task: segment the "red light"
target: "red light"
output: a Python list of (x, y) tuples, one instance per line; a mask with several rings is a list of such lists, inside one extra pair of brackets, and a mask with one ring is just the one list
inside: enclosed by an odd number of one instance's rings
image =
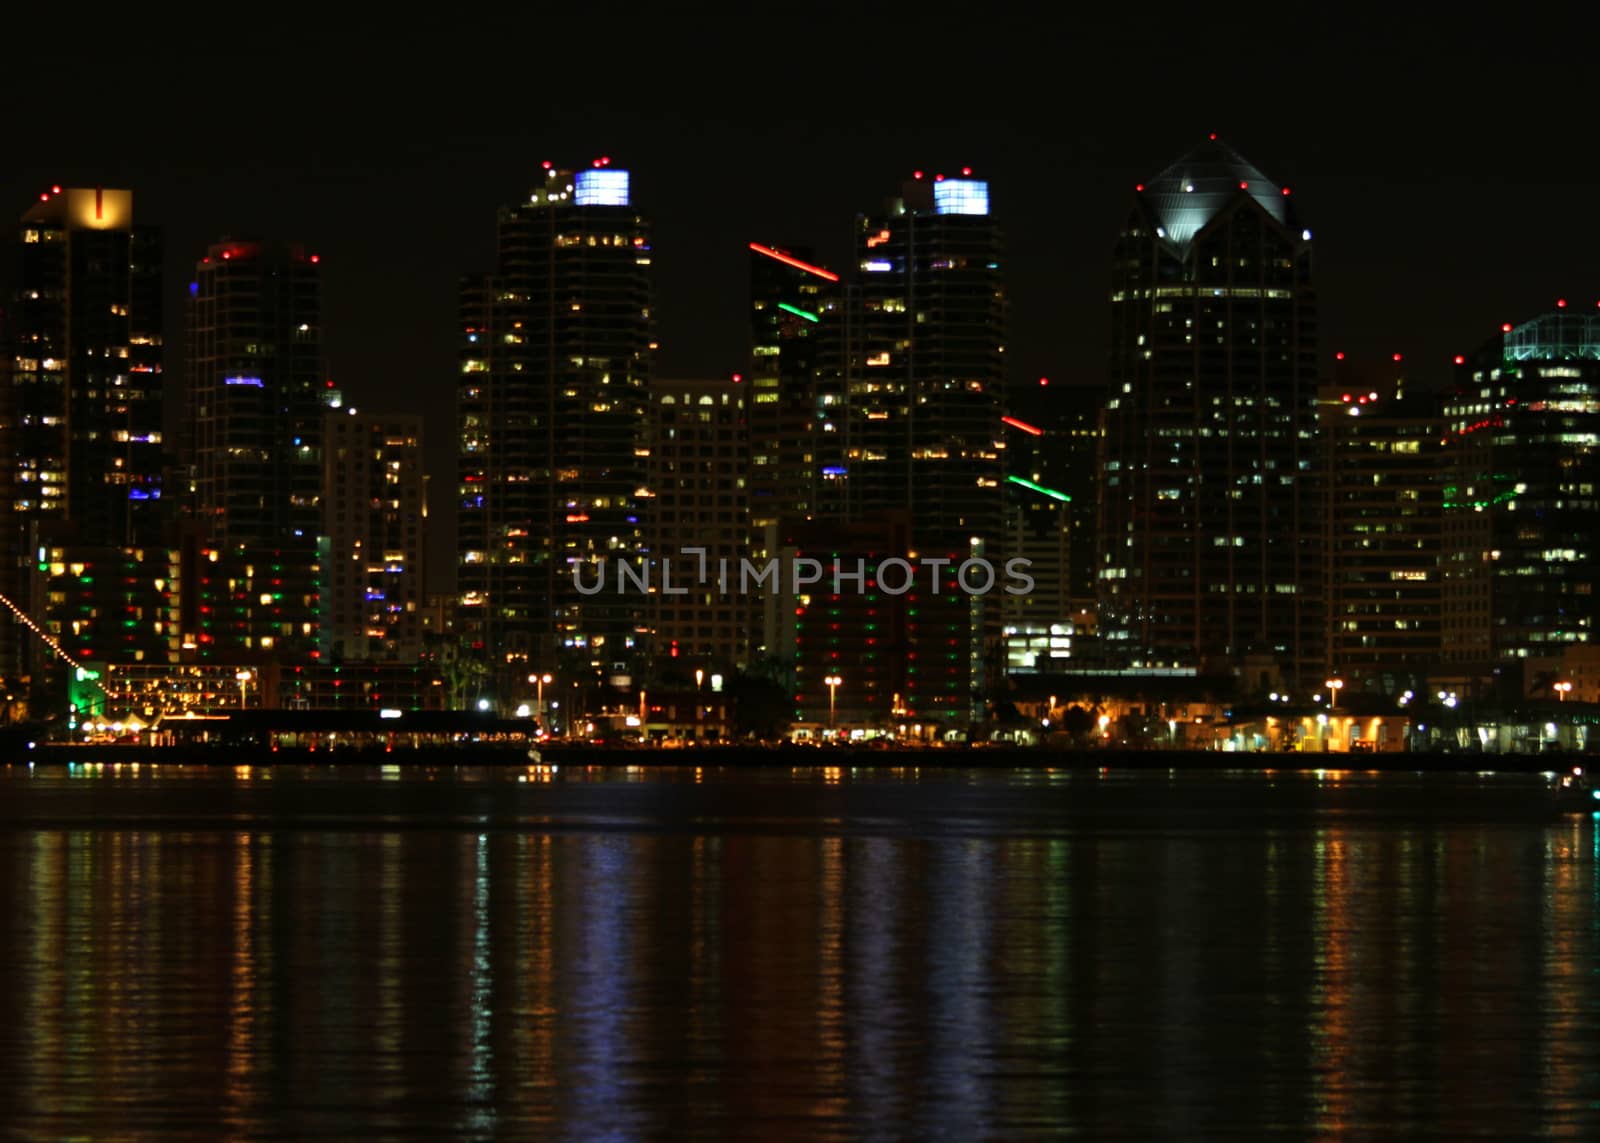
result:
[(1008, 416), (1002, 416), (1003, 423), (1035, 436), (1043, 436), (1043, 430), (1039, 428), (1015, 418)]
[(1041, 387), (1048, 386), (1049, 382), (1048, 378), (1042, 376), (1039, 380), (1039, 384)]
[(330, 379), (325, 382), (326, 388), (331, 389), (335, 387), (334, 381)]
[(1249, 185), (1248, 182), (1241, 181), (1238, 187), (1242, 190), (1248, 190)]
[(1145, 188), (1144, 189), (1144, 184), (1140, 183), (1141, 184), (1136, 184), (1136, 192), (1143, 192)]
[(231, 259), (231, 252), (224, 251), (221, 256), (225, 260)]
[(602, 156), (600, 160), (602, 165), (609, 166), (611, 160), (609, 156)]
[(1286, 187), (1280, 189), (1283, 196), (1289, 196), (1291, 192), (1290, 188)]
[(41, 193), (40, 198), (41, 201), (48, 201), (50, 196), (46, 193)]
[(1402, 354), (1398, 353), (1394, 353), (1392, 359), (1394, 362), (1398, 362), (1402, 361)]
[(1351, 394), (1347, 393), (1342, 395), (1342, 401), (1346, 403), (1350, 402), (1352, 398)]
[(972, 168), (968, 167), (962, 167), (962, 176), (971, 176), (972, 172)]
[(1557, 300), (1557, 308), (1566, 308), (1567, 304), (1566, 299), (1562, 298)]
[(553, 169), (553, 162), (546, 160), (541, 163), (541, 168), (547, 171)]
[(913, 179), (919, 180), (924, 177), (924, 173), (920, 170), (913, 171)]
[(593, 168), (598, 168), (602, 165), (599, 159), (595, 159), (592, 163)]
[(1343, 361), (1345, 358), (1345, 353), (1341, 351), (1336, 353), (1336, 361)]
[(752, 242), (748, 244), (750, 250), (824, 279), (835, 282), (839, 281), (839, 276), (832, 272), (805, 262), (776, 249)]
[(209, 256), (207, 256), (202, 259), (203, 264), (208, 264), (211, 260)]
[(935, 179), (936, 182), (942, 182), (945, 176), (941, 173), (942, 174), (936, 174)]
[(60, 185), (52, 185), (50, 193), (55, 194), (59, 194), (63, 191)]
[(309, 259), (311, 263), (315, 264), (320, 262), (320, 255), (312, 254)]
[(1465, 365), (1465, 357), (1462, 355), (1456, 355), (1453, 360), (1455, 365)]
[(740, 383), (742, 380), (742, 375), (737, 373), (732, 375), (732, 381), (735, 383)]
[(1209, 134), (1209, 139), (1214, 142), (1217, 138), (1217, 134), (1213, 132)]
[(1501, 327), (1502, 332), (1507, 333), (1511, 332), (1512, 328), (1511, 323), (1503, 323)]

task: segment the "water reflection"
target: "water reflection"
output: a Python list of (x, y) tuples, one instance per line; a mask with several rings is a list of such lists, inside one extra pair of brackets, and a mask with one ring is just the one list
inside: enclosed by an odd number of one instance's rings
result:
[(1596, 925), (1600, 922), (1600, 836), (1589, 819), (1546, 819), (1514, 781), (1470, 777), (1427, 786), (1349, 774), (1320, 783), (1295, 776), (816, 774), (561, 774), (537, 784), (518, 773), (185, 773), (147, 766), (136, 773), (0, 774), (0, 1122), (20, 1137), (211, 1139), (587, 1137), (1022, 1138), (1144, 1138), (1180, 1127), (1204, 1136), (1438, 1130), (1448, 1135), (1592, 1134), (1600, 1092)]

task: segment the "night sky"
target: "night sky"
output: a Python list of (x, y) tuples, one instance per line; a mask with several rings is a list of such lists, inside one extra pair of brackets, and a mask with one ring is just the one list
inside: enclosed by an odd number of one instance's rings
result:
[(449, 500), (456, 278), (492, 267), (495, 211), (533, 187), (541, 159), (580, 165), (603, 153), (633, 172), (634, 200), (653, 222), (662, 375), (715, 375), (741, 369), (746, 345), (746, 242), (813, 243), (824, 260), (843, 269), (856, 211), (876, 208), (911, 170), (976, 169), (1008, 236), (1014, 380), (1093, 383), (1105, 374), (1110, 249), (1134, 188), (1212, 130), (1278, 182), (1292, 185), (1300, 213), (1316, 234), (1324, 356), (1404, 353), (1442, 380), (1450, 357), (1564, 296), (1585, 307), (1600, 299), (1600, 235), (1588, 218), (1600, 181), (1587, 76), (1594, 29), (1575, 22), (1481, 25), (1453, 34), (1380, 22), (1290, 28), (1157, 21), (1158, 28), (1087, 23), (1063, 6), (1049, 24), (955, 25), (905, 7), (762, 8), (762, 26), (731, 26), (687, 8), (643, 19), (604, 5), (595, 23), (545, 19), (519, 27), (481, 18), (334, 43), (301, 29), (256, 32), (247, 40), (176, 33), (33, 41), (8, 55), (3, 203), (17, 216), (51, 183), (132, 187), (138, 216), (167, 230), (170, 372), (181, 377), (181, 290), (206, 243), (222, 235), (300, 238), (323, 257), (328, 370), (356, 405), (426, 412), (436, 505)]

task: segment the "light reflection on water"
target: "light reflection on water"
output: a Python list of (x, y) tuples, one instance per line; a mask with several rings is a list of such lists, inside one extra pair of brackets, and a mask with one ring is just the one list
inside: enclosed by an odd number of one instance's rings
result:
[(1600, 1083), (1596, 924), (1600, 841), (1591, 819), (1544, 814), (1538, 779), (1485, 776), (1121, 772), (811, 771), (360, 770), (149, 766), (0, 769), (0, 1123), (19, 1138), (272, 1139), (568, 1137), (905, 1138), (1145, 1137), (1176, 1131), (1233, 1138), (1273, 1127), (1293, 1135), (1433, 1129), (1448, 1135), (1594, 1134)]

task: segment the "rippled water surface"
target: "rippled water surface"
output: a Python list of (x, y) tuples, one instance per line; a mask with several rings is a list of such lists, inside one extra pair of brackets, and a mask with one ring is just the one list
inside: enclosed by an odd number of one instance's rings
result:
[(1536, 777), (1387, 774), (790, 770), (213, 769), (0, 767), (0, 1130), (8, 1139), (420, 1139), (425, 1138), (977, 1139), (1207, 1137), (1432, 1131), (1446, 1138), (1600, 1133), (1600, 844), (1591, 818), (1553, 816)]

